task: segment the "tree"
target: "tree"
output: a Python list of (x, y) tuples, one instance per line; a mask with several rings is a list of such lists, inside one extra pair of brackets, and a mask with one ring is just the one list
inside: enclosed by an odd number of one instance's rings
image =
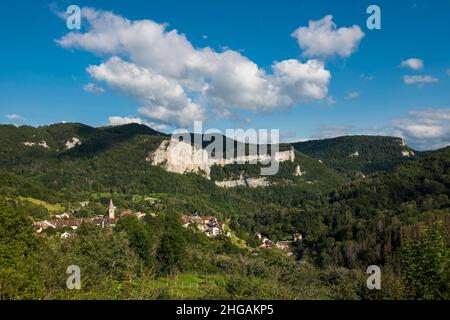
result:
[(35, 262), (33, 254), (33, 250), (38, 247), (38, 242), (32, 234), (33, 231), (31, 221), (25, 214), (19, 211), (11, 204), (0, 199), (0, 299), (35, 299), (40, 297), (42, 287), (33, 269)]
[(183, 228), (180, 223), (177, 216), (169, 213), (165, 218), (165, 224), (166, 228), (157, 251), (157, 258), (160, 264), (160, 271), (164, 274), (174, 274), (182, 266), (186, 248), (184, 233)]
[(156, 241), (149, 231), (142, 222), (139, 221), (137, 217), (133, 216), (128, 216), (120, 219), (117, 225), (115, 230), (118, 232), (125, 232), (130, 243), (130, 245), (144, 262), (149, 266), (154, 262), (155, 246)]
[(404, 244), (402, 250), (402, 260), (404, 281), (407, 289), (410, 293), (412, 298), (429, 300), (436, 299), (445, 299), (450, 297), (450, 279), (448, 275), (450, 268), (449, 250), (446, 245), (444, 237), (444, 230), (442, 221), (438, 221), (431, 227), (425, 227), (420, 238), (416, 240), (407, 240)]

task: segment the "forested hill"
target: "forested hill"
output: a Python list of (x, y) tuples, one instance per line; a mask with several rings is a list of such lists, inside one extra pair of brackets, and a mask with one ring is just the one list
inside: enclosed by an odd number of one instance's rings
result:
[(379, 173), (367, 179), (355, 181), (349, 185), (332, 193), (328, 200), (315, 212), (324, 232), (312, 232), (302, 246), (302, 253), (310, 254), (316, 258), (321, 264), (336, 263), (350, 267), (360, 264), (366, 265), (392, 262), (392, 256), (406, 238), (417, 236), (420, 226), (440, 219), (444, 220), (446, 224), (444, 228), (449, 236), (450, 227), (450, 146), (431, 153), (421, 159), (405, 163), (386, 173)]
[(11, 125), (0, 125), (0, 163), (6, 166), (15, 160), (20, 160), (16, 157), (30, 157), (54, 154), (72, 153), (76, 150), (85, 153), (101, 151), (108, 147), (139, 135), (162, 137), (167, 136), (144, 125), (135, 124), (131, 124), (120, 126), (95, 128), (79, 123), (60, 123), (51, 125), (39, 127), (23, 126), (18, 127)]
[[(171, 192), (190, 194), (212, 188), (212, 182), (197, 175), (186, 176), (168, 173), (161, 168), (150, 165), (145, 159), (169, 136), (154, 130), (144, 125), (132, 124), (120, 126), (95, 128), (77, 123), (63, 123), (40, 127), (0, 125), (0, 171), (26, 178), (33, 179), (33, 183), (44, 185), (48, 195), (55, 192), (64, 193), (64, 198), (75, 199), (77, 193), (112, 192), (128, 193)], [(301, 192), (320, 193), (324, 196), (329, 192), (352, 179), (357, 179), (380, 170), (388, 170), (403, 162), (413, 160), (415, 153), (398, 138), (388, 137), (356, 136), (324, 140), (295, 143), (295, 160), (282, 163), (278, 175), (266, 177), (272, 184), (284, 184), (283, 193), (295, 198), (293, 192), (300, 187)], [(260, 165), (228, 165), (224, 167), (214, 166), (211, 175), (212, 180), (238, 179), (242, 175), (253, 177), (259, 177)], [(281, 145), (280, 150), (289, 149), (289, 145)], [(280, 203), (286, 203), (286, 199), (277, 198)], [(290, 203), (299, 203), (294, 198)]]
[[(204, 298), (217, 299), (314, 299), (325, 298), (346, 299), (371, 298), (403, 299), (407, 298), (446, 299), (450, 298), (450, 241), (443, 230), (450, 231), (450, 147), (418, 156), (397, 137), (347, 137), (294, 144), (296, 160), (283, 162), (277, 176), (268, 178), (272, 185), (255, 188), (219, 188), (213, 178), (235, 178), (245, 171), (249, 175), (258, 175), (258, 166), (238, 165), (212, 172), (212, 181), (198, 174), (171, 173), (158, 166), (152, 166), (146, 159), (168, 136), (141, 125), (94, 128), (80, 124), (67, 123), (35, 128), (27, 126), (0, 126), (0, 257), (0, 278), (1, 298), (56, 299), (88, 298), (147, 299)], [(123, 215), (115, 229), (102, 229), (85, 223), (66, 240), (59, 238), (66, 229), (51, 230), (38, 235), (31, 223), (68, 211), (76, 218), (104, 215), (111, 199)], [(194, 228), (182, 228), (181, 215), (212, 216), (225, 223), (230, 236), (211, 238)], [(92, 277), (79, 292), (68, 292), (65, 286), (67, 265), (75, 262)], [(157, 285), (169, 281), (168, 274), (197, 283), (201, 290), (184, 290), (182, 296), (159, 289)], [(373, 263), (383, 267), (383, 290), (367, 292), (365, 269)], [(290, 243), (289, 251), (275, 248), (263, 249), (258, 234), (275, 242)], [(143, 220), (125, 215), (126, 211), (147, 213)], [(293, 235), (301, 233), (303, 239), (292, 242)], [(294, 174), (299, 165), (302, 174)]]
[(361, 174), (367, 175), (379, 171), (390, 170), (402, 162), (417, 158), (418, 152), (408, 147), (401, 138), (381, 136), (344, 136), (330, 139), (316, 140), (294, 143), (292, 144), (295, 149), (305, 154), (315, 158), (320, 159), (327, 165), (352, 178)]

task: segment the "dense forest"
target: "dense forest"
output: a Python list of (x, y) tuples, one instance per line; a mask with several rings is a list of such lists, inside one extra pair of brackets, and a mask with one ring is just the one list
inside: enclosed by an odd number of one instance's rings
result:
[[(247, 176), (258, 176), (260, 166), (244, 164), (212, 167), (211, 180), (194, 173), (182, 174), (169, 173), (159, 166), (152, 166), (145, 159), (167, 136), (142, 125), (94, 128), (80, 124), (69, 123), (38, 127), (0, 126), (0, 299), (349, 299), (450, 299), (450, 147), (422, 154), (411, 149), (397, 137), (358, 136), (297, 143), (283, 149), (295, 148), (295, 161), (281, 164), (278, 174), (269, 178), (270, 187), (221, 189), (213, 182)], [(64, 229), (48, 229), (38, 235), (32, 223), (69, 211), (82, 218), (105, 214), (111, 198), (120, 211), (147, 212), (144, 220), (131, 216), (122, 217), (114, 228), (101, 228), (85, 222), (72, 237), (60, 239)], [(194, 228), (183, 228), (180, 217), (185, 214), (215, 217), (225, 222), (232, 236), (209, 237)], [(303, 236), (292, 244), (292, 255), (281, 249), (261, 249), (257, 233), (274, 241), (289, 241), (296, 232)], [(383, 272), (382, 290), (369, 290), (366, 286), (366, 267), (379, 264)], [(82, 273), (82, 290), (68, 290), (66, 267), (78, 264)], [(300, 176), (292, 175), (298, 165), (304, 173)], [(83, 201), (90, 203), (80, 208)]]

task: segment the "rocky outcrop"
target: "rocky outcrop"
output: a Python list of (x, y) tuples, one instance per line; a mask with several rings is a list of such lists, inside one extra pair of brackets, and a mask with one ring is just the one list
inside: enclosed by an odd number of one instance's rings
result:
[(65, 146), (67, 150), (75, 148), (75, 147), (80, 145), (82, 144), (80, 139), (79, 139), (75, 137), (74, 137), (70, 140), (66, 141)]
[(190, 144), (173, 140), (164, 140), (154, 152), (149, 155), (146, 160), (153, 165), (161, 165), (166, 171), (176, 173), (183, 174), (189, 172), (204, 174), (208, 177), (210, 176), (210, 169), (212, 165), (208, 160), (208, 156), (206, 151), (202, 149), (198, 149), (194, 146)]
[(49, 146), (48, 146), (46, 141), (44, 140), (43, 140), (39, 143), (38, 144), (39, 146), (45, 149), (49, 149)]
[[(189, 172), (202, 174), (208, 178), (210, 177), (210, 173), (212, 165), (218, 165), (223, 166), (231, 164), (248, 162), (253, 163), (267, 161), (271, 159), (271, 155), (249, 155), (230, 158), (219, 158), (209, 157), (208, 151), (196, 147), (186, 142), (174, 140), (164, 140), (157, 149), (148, 156), (146, 160), (153, 165), (161, 165), (166, 171), (176, 173), (183, 174)], [(275, 160), (281, 162), (295, 160), (295, 153), (293, 149), (277, 152), (275, 156)]]
[(242, 177), (238, 180), (216, 181), (215, 182), (216, 185), (223, 188), (232, 188), (241, 186), (253, 188), (260, 187), (265, 187), (270, 185), (269, 181), (268, 181), (264, 178), (242, 178)]
[(415, 155), (413, 151), (404, 150), (402, 151), (401, 152), (402, 156), (405, 157), (414, 157)]
[[(37, 146), (41, 147), (45, 149), (49, 149), (49, 147), (46, 141), (44, 140), (40, 141), (42, 142), (37, 143)], [(24, 146), (31, 147), (36, 146), (36, 143), (34, 142), (27, 141), (22, 143)]]
[(294, 176), (300, 177), (301, 176), (306, 172), (302, 172), (300, 166), (301, 165), (297, 165), (295, 168)]

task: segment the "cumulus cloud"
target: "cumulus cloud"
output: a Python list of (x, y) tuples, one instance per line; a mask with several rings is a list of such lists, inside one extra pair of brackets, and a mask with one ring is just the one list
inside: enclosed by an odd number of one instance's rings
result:
[(129, 95), (139, 100), (144, 105), (138, 110), (141, 114), (155, 120), (167, 123), (176, 123), (182, 125), (188, 124), (195, 120), (205, 120), (204, 111), (202, 107), (192, 102), (185, 92), (182, 86), (176, 81), (170, 78), (154, 73), (148, 69), (143, 68), (131, 63), (126, 62), (117, 57), (112, 57), (109, 61), (98, 66), (91, 65), (87, 69), (88, 73), (97, 80), (106, 82), (110, 86), (120, 90)]
[(290, 108), (303, 102), (327, 98), (329, 82), (331, 75), (321, 62), (314, 60), (303, 62), (293, 59), (273, 63), (268, 72), (237, 51), (228, 49), (218, 52), (209, 47), (195, 48), (185, 36), (176, 30), (168, 30), (167, 26), (150, 20), (142, 20), (132, 21), (109, 12), (86, 8), (82, 8), (82, 15), (88, 25), (86, 32), (70, 32), (56, 41), (63, 47), (84, 50), (100, 56), (105, 59), (101, 64), (88, 66), (87, 71), (96, 81), (100, 81), (134, 98), (140, 104), (139, 111), (140, 115), (150, 120), (165, 124), (186, 125), (194, 120), (205, 120), (210, 110), (228, 113), (240, 109), (256, 111), (268, 111), (277, 108)]
[(101, 94), (104, 93), (105, 90), (101, 87), (98, 86), (93, 83), (89, 83), (83, 86), (84, 91), (97, 94)]
[(5, 117), (10, 120), (13, 121), (24, 121), (25, 119), (24, 117), (18, 114), (7, 114)]
[(364, 35), (359, 26), (355, 25), (348, 27), (337, 28), (336, 24), (332, 21), (333, 17), (332, 15), (328, 15), (321, 19), (316, 21), (309, 21), (308, 27), (300, 27), (293, 32), (292, 36), (296, 38), (301, 49), (304, 50), (303, 56), (310, 57), (322, 57), (322, 58), (334, 56), (348, 57), (357, 50), (360, 42)]
[(436, 107), (423, 110), (410, 112), (407, 117), (393, 121), (395, 131), (409, 143), (415, 146), (417, 149), (422, 150), (435, 149), (450, 145), (450, 108), (437, 109)]
[(418, 84), (420, 86), (425, 84), (434, 83), (438, 82), (440, 80), (436, 78), (428, 75), (423, 76), (417, 75), (412, 76), (408, 75), (407, 75), (403, 77), (403, 79), (404, 83), (408, 85)]
[(143, 124), (144, 122), (143, 120), (137, 117), (132, 117), (110, 116), (108, 120), (110, 125), (113, 126), (117, 126), (134, 123), (139, 124)]
[(450, 145), (450, 108), (429, 108), (426, 109), (411, 111), (403, 117), (392, 120), (388, 125), (367, 127), (356, 126), (352, 124), (326, 125), (320, 125), (317, 129), (308, 139), (318, 139), (331, 138), (349, 135), (375, 135), (400, 137), (406, 140), (409, 146), (417, 150), (432, 150), (444, 147)]
[(407, 68), (409, 68), (415, 70), (422, 70), (424, 65), (423, 60), (421, 59), (415, 58), (411, 58), (401, 62), (400, 66)]
[(351, 91), (349, 92), (348, 92), (345, 98), (346, 99), (348, 100), (356, 98), (360, 96), (360, 93), (356, 91)]
[(112, 116), (108, 118), (109, 125), (113, 126), (117, 126), (129, 124), (133, 123), (146, 125), (153, 128), (153, 129), (160, 130), (167, 128), (163, 125), (159, 125), (140, 119), (142, 118), (129, 116), (126, 117), (116, 116)]

